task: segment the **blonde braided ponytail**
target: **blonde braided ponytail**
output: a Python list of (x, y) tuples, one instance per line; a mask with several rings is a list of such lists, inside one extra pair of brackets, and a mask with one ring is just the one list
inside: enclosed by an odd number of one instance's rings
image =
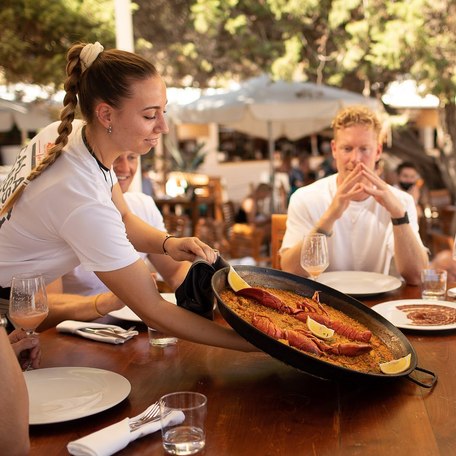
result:
[(72, 126), (78, 101), (77, 96), (80, 76), (87, 68), (80, 60), (81, 51), (88, 45), (79, 44), (72, 47), (68, 53), (66, 71), (67, 77), (64, 83), (64, 88), (66, 92), (63, 103), (64, 107), (60, 114), (60, 118), (61, 122), (58, 127), (58, 136), (53, 145), (41, 161), (30, 173), (27, 177), (6, 200), (0, 211), (0, 217), (5, 216), (18, 200), (29, 183), (39, 176), (50, 166), (55, 162), (68, 142), (68, 138), (72, 130)]

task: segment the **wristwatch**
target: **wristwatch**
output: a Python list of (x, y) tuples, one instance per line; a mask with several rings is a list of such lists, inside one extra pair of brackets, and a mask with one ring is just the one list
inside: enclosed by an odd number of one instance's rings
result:
[(407, 211), (406, 211), (403, 217), (397, 218), (391, 218), (392, 224), (396, 226), (398, 225), (407, 224), (409, 223), (409, 220)]

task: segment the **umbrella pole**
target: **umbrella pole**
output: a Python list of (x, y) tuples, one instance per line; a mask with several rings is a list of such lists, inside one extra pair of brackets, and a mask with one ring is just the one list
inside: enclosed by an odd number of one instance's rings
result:
[(272, 121), (268, 119), (267, 123), (268, 139), (268, 148), (270, 164), (270, 183), (271, 189), (270, 208), (271, 214), (275, 212), (275, 200), (274, 196), (275, 192), (275, 177), (274, 160), (274, 156), (275, 142), (273, 138), (272, 129)]

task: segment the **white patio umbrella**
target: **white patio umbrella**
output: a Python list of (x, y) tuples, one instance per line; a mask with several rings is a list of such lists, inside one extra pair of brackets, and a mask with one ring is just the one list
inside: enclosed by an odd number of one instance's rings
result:
[(170, 106), (169, 114), (175, 123), (213, 123), (222, 124), (240, 132), (268, 140), (268, 146), (271, 165), (271, 183), (274, 182), (273, 156), (275, 140), (282, 137), (294, 140), (320, 131), (328, 127), (339, 109), (351, 105), (366, 105), (377, 111), (383, 111), (382, 105), (378, 100), (345, 90), (333, 87), (306, 82), (272, 81), (268, 76), (264, 75), (247, 81), (238, 89), (218, 94), (203, 96), (188, 104)]
[(52, 122), (52, 120), (47, 109), (39, 105), (18, 103), (6, 100), (0, 98), (0, 132), (10, 131), (14, 124), (21, 130), (26, 132), (39, 130)]

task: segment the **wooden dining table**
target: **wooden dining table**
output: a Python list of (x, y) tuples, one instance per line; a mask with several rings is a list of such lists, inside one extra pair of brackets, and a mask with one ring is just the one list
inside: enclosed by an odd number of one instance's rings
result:
[[(68, 443), (123, 419), (136, 415), (165, 393), (184, 390), (201, 392), (208, 397), (208, 411), (206, 423), (206, 448), (199, 454), (209, 456), (276, 456), (301, 455), (330, 456), (383, 455), (444, 456), (456, 454), (456, 331), (403, 331), (417, 353), (418, 365), (438, 374), (438, 381), (432, 389), (423, 388), (404, 377), (370, 382), (357, 376), (343, 380), (321, 379), (291, 367), (262, 352), (246, 353), (200, 345), (181, 340), (176, 345), (163, 349), (149, 347), (147, 329), (139, 323), (140, 334), (122, 345), (114, 345), (88, 340), (51, 329), (41, 333), (42, 353), (42, 367), (81, 366), (104, 369), (123, 375), (131, 384), (131, 393), (122, 402), (103, 412), (65, 422), (30, 426), (31, 456), (52, 456), (68, 454), (66, 447)], [(164, 455), (159, 431), (132, 442), (117, 455)], [(389, 300), (420, 298), (419, 287), (403, 286), (397, 290), (361, 299), (368, 307)]]

